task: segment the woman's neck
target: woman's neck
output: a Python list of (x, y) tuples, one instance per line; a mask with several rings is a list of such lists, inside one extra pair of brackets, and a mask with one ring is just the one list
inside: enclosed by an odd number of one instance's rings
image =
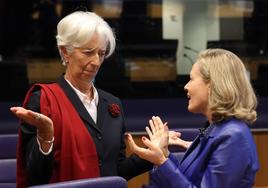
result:
[(81, 92), (85, 94), (91, 99), (93, 98), (93, 92), (92, 83), (88, 81), (84, 81), (75, 79), (67, 74), (65, 74), (64, 78), (69, 81), (72, 85), (74, 87)]

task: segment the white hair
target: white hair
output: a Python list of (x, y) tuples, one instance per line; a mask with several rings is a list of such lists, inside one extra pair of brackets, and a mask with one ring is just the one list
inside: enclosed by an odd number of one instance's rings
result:
[[(92, 12), (87, 12), (77, 11), (70, 14), (65, 17), (58, 23), (57, 28), (57, 34), (56, 39), (58, 48), (63, 45), (69, 52), (73, 50), (73, 47), (80, 47), (84, 45), (92, 38), (93, 34), (97, 33), (101, 38), (102, 36), (107, 45), (107, 52), (105, 56), (107, 58), (114, 52), (116, 44), (114, 34), (112, 29), (105, 20), (96, 14)], [(63, 58), (60, 49), (59, 48), (59, 52), (63, 60)], [(62, 64), (65, 64), (64, 59)]]

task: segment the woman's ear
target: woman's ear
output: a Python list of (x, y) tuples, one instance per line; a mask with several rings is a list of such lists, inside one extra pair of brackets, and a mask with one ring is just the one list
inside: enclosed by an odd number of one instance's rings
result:
[(68, 51), (65, 46), (60, 46), (59, 49), (62, 57), (64, 61), (64, 62), (68, 62), (69, 60), (69, 56), (70, 58)]

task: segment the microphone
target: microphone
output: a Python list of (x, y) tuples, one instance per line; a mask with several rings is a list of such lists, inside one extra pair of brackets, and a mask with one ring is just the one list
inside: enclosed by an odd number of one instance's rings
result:
[(188, 46), (184, 46), (184, 48), (198, 54), (199, 52), (199, 51)]
[(190, 61), (191, 65), (195, 64), (193, 63), (195, 62), (191, 59), (192, 58), (187, 55), (188, 54), (183, 54), (183, 58), (184, 57)]

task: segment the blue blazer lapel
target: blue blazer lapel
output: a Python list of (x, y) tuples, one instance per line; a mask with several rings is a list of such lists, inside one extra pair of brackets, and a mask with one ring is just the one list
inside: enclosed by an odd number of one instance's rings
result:
[(200, 135), (198, 135), (194, 140), (190, 146), (186, 151), (183, 157), (180, 162), (181, 164), (185, 159), (196, 147), (199, 143), (200, 139)]
[(197, 143), (193, 143), (193, 148), (189, 152), (187, 156), (185, 156), (181, 162), (181, 165), (183, 173), (185, 173), (185, 172), (189, 167), (196, 159), (200, 153), (204, 148), (207, 142), (208, 138), (199, 135), (195, 141)]
[[(197, 137), (191, 145), (189, 149), (186, 152), (182, 160), (181, 161), (181, 168), (184, 173), (189, 167), (196, 159), (199, 156), (200, 152), (204, 150), (206, 146), (209, 139), (212, 138), (214, 133), (213, 132), (214, 125), (213, 124), (207, 128), (204, 132), (200, 132), (199, 136)], [(214, 131), (215, 133), (215, 128)]]

